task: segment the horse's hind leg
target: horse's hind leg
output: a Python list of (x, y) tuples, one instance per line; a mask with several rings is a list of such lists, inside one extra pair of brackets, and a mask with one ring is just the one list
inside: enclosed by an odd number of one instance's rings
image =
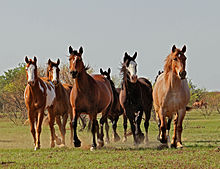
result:
[(42, 124), (44, 116), (44, 110), (42, 110), (38, 112), (38, 117), (37, 128), (36, 126), (37, 130), (36, 139), (36, 143), (35, 150), (40, 149), (40, 137), (42, 126)]
[(114, 139), (113, 137), (114, 141), (115, 142), (116, 142), (120, 140), (120, 136), (118, 134), (116, 130), (117, 128), (117, 124), (119, 117), (117, 116), (112, 122), (112, 126), (114, 134)]
[(126, 117), (125, 113), (123, 113), (123, 121), (124, 135), (123, 142), (126, 142), (127, 140), (127, 115)]
[(96, 117), (94, 118), (95, 117), (91, 118), (90, 117), (92, 127), (91, 130), (93, 137), (93, 141), (92, 145), (90, 149), (92, 152), (95, 148), (96, 150), (97, 145), (96, 142), (96, 138), (95, 134), (97, 133), (98, 140), (100, 136), (99, 135), (99, 129), (98, 120), (97, 122)]
[(108, 119), (106, 119), (105, 124), (106, 137), (105, 141), (108, 145), (110, 143), (109, 132), (109, 128)]
[(168, 118), (167, 129), (167, 133), (168, 131), (167, 136), (167, 140), (168, 148), (171, 148), (170, 139), (169, 133), (171, 124), (172, 118)]
[(73, 125), (72, 124), (73, 120), (73, 116), (72, 112), (73, 111), (69, 112), (70, 116), (70, 122), (69, 123), (71, 132), (70, 130), (70, 145), (73, 146)]

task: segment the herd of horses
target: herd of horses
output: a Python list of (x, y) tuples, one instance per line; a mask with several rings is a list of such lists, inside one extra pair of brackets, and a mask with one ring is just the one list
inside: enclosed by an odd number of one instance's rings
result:
[[(42, 123), (44, 116), (44, 111), (48, 110), (48, 118), (51, 135), (50, 143), (52, 147), (59, 145), (65, 145), (66, 124), (69, 115), (70, 116), (71, 142), (76, 147), (81, 147), (81, 142), (77, 134), (77, 120), (81, 114), (88, 114), (91, 123), (92, 143), (91, 150), (104, 146), (104, 126), (105, 124), (106, 140), (109, 143), (109, 138), (108, 129), (109, 131), (108, 119), (112, 122), (114, 141), (120, 140), (120, 136), (117, 133), (117, 123), (120, 115), (123, 115), (124, 139), (122, 140), (127, 141), (127, 120), (129, 120), (135, 145), (138, 145), (144, 141), (148, 145), (148, 132), (149, 122), (153, 105), (158, 119), (159, 134), (158, 137), (161, 143), (177, 148), (182, 148), (181, 136), (182, 130), (182, 124), (186, 111), (190, 109), (187, 105), (189, 101), (190, 95), (189, 89), (186, 78), (186, 58), (185, 54), (186, 50), (186, 45), (180, 50), (173, 45), (171, 52), (166, 58), (163, 72), (159, 72), (157, 79), (153, 88), (150, 81), (145, 78), (137, 76), (137, 64), (135, 60), (137, 56), (137, 51), (132, 57), (126, 52), (124, 55), (121, 70), (122, 80), (120, 88), (116, 88), (110, 76), (111, 71), (110, 67), (107, 71), (100, 70), (100, 74), (91, 75), (86, 72), (90, 68), (84, 65), (83, 58), (83, 49), (81, 46), (78, 50), (74, 50), (70, 45), (69, 50), (69, 71), (73, 80), (73, 84), (62, 84), (59, 77), (60, 68), (59, 70), (60, 59), (55, 62), (48, 60), (47, 77), (38, 77), (37, 68), (37, 58), (31, 59), (25, 56), (26, 67), (27, 83), (24, 94), (25, 103), (29, 119), (31, 132), (34, 140), (35, 150), (40, 149), (40, 138)], [(171, 144), (170, 145), (169, 133), (171, 122), (174, 116), (174, 132)], [(61, 139), (56, 135), (54, 126), (55, 120), (59, 128), (61, 135)], [(143, 115), (145, 114), (144, 122), (145, 132), (145, 137), (140, 127)], [(101, 112), (101, 117), (98, 123), (97, 116)]]

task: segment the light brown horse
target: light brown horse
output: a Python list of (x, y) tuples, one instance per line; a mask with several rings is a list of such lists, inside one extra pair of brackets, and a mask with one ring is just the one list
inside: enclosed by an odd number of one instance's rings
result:
[[(56, 118), (56, 123), (58, 124), (62, 139), (61, 142), (62, 145), (65, 145), (66, 124), (67, 123), (68, 115), (69, 113), (70, 115), (71, 122), (73, 120), (72, 115), (72, 108), (70, 102), (70, 93), (72, 89), (72, 86), (68, 84), (62, 84), (60, 80), (59, 75), (60, 70), (59, 68), (60, 60), (58, 59), (56, 63), (51, 61), (49, 58), (48, 62), (47, 73), (47, 77), (48, 77), (50, 81), (52, 81), (55, 86), (55, 90), (56, 96), (55, 102), (53, 110), (55, 112)], [(73, 129), (70, 121), (71, 137), (71, 142), (72, 144), (73, 136)], [(61, 118), (62, 116), (62, 120), (61, 122)]]
[[(80, 47), (79, 51), (75, 50), (74, 51), (70, 45), (69, 49), (70, 57), (69, 55), (70, 68), (70, 72), (72, 77), (75, 81), (73, 84), (73, 88), (70, 95), (70, 101), (72, 106), (73, 116), (73, 123), (72, 121), (74, 132), (74, 147), (81, 147), (81, 142), (77, 135), (77, 120), (80, 114), (84, 113), (88, 114), (90, 119), (92, 123), (92, 127), (93, 143), (91, 149), (92, 150), (97, 147), (96, 142), (95, 134), (97, 133), (98, 142), (101, 147), (104, 145), (103, 136), (104, 136), (103, 131), (103, 124), (106, 122), (108, 114), (111, 108), (113, 101), (113, 95), (110, 83), (103, 75), (93, 75), (91, 76), (86, 72), (87, 68), (84, 64), (82, 59), (83, 49), (84, 48)], [(102, 112), (102, 118), (100, 119), (101, 129), (101, 133), (99, 136), (99, 127), (97, 119), (97, 114)]]
[[(54, 139), (55, 141), (55, 134), (54, 123), (55, 117), (53, 109), (54, 102), (56, 97), (54, 84), (46, 78), (39, 78), (37, 74), (37, 59), (38, 58), (34, 57), (34, 60), (30, 59), (29, 60), (26, 55), (25, 59), (26, 65), (27, 85), (25, 89), (24, 95), (25, 103), (27, 109), (29, 121), (30, 122), (31, 132), (34, 139), (35, 149), (35, 150), (40, 149), (40, 138), (42, 122), (44, 117), (44, 112), (46, 108), (48, 110), (49, 124), (51, 132), (51, 147), (55, 147)], [(36, 124), (36, 130), (38, 131), (35, 131), (35, 122)]]
[(153, 91), (153, 98), (155, 111), (159, 118), (160, 123), (160, 131), (162, 132), (160, 136), (160, 141), (163, 143), (167, 143), (167, 138), (166, 134), (167, 124), (166, 117), (172, 120), (173, 115), (176, 115), (174, 122), (174, 134), (172, 139), (171, 146), (179, 148), (182, 148), (181, 136), (182, 132), (182, 123), (187, 109), (186, 105), (188, 104), (190, 98), (190, 94), (188, 84), (186, 78), (186, 72), (185, 68), (186, 64), (186, 58), (185, 54), (186, 50), (186, 46), (183, 46), (182, 50), (178, 49), (174, 45), (172, 48), (171, 54), (167, 56), (164, 67), (164, 71), (158, 78), (155, 84)]
[(192, 106), (198, 108), (202, 109), (201, 108), (203, 107), (207, 108), (208, 103), (203, 100), (198, 101), (200, 100), (196, 100), (193, 104)]

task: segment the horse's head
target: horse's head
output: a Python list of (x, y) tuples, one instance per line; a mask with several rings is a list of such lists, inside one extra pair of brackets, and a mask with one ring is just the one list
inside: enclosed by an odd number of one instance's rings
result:
[(133, 83), (136, 83), (137, 81), (137, 62), (136, 64), (135, 60), (137, 56), (137, 52), (134, 53), (133, 57), (131, 57), (131, 56), (127, 54), (127, 51), (124, 56), (123, 63), (124, 74), (127, 78), (129, 80)]
[(72, 76), (72, 78), (76, 78), (81, 71), (85, 68), (84, 64), (82, 60), (83, 49), (84, 48), (80, 47), (79, 51), (75, 50), (74, 51), (70, 45), (69, 49), (70, 57), (69, 55), (70, 69), (70, 73)]
[(60, 60), (58, 59), (56, 63), (51, 61), (49, 58), (48, 63), (47, 72), (47, 76), (49, 79), (51, 81), (55, 84), (53, 85), (57, 85), (59, 82), (59, 74), (60, 70), (59, 68)]
[(101, 67), (100, 72), (104, 77), (105, 75), (107, 79), (110, 80), (110, 76), (111, 70), (112, 69), (108, 68), (108, 73), (107, 71), (103, 71)]
[(25, 57), (26, 67), (25, 67), (28, 84), (31, 86), (34, 86), (37, 79), (37, 64), (36, 66), (37, 59), (38, 58), (34, 57), (34, 60), (30, 59), (29, 60), (27, 56)]
[(181, 79), (185, 79), (186, 75), (187, 74), (185, 69), (186, 61), (186, 57), (184, 53), (186, 52), (186, 48), (185, 44), (181, 50), (175, 47), (177, 46), (173, 45), (169, 60), (169, 62), (167, 59), (167, 64), (166, 62), (164, 70), (166, 71), (166, 69), (172, 69), (173, 72)]

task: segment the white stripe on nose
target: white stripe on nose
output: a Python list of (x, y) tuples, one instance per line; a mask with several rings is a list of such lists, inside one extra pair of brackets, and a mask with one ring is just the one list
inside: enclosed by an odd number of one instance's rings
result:
[(56, 81), (57, 79), (57, 75), (56, 71), (57, 73), (57, 68), (55, 66), (53, 69), (53, 77), (52, 81)]
[(127, 68), (130, 73), (131, 76), (136, 75), (137, 71), (136, 70), (136, 66), (137, 66), (136, 62), (132, 61), (130, 61), (128, 68)]
[(35, 66), (33, 64), (29, 64), (31, 65), (29, 66), (27, 71), (28, 75), (28, 82), (33, 82), (35, 78), (34, 75)]

